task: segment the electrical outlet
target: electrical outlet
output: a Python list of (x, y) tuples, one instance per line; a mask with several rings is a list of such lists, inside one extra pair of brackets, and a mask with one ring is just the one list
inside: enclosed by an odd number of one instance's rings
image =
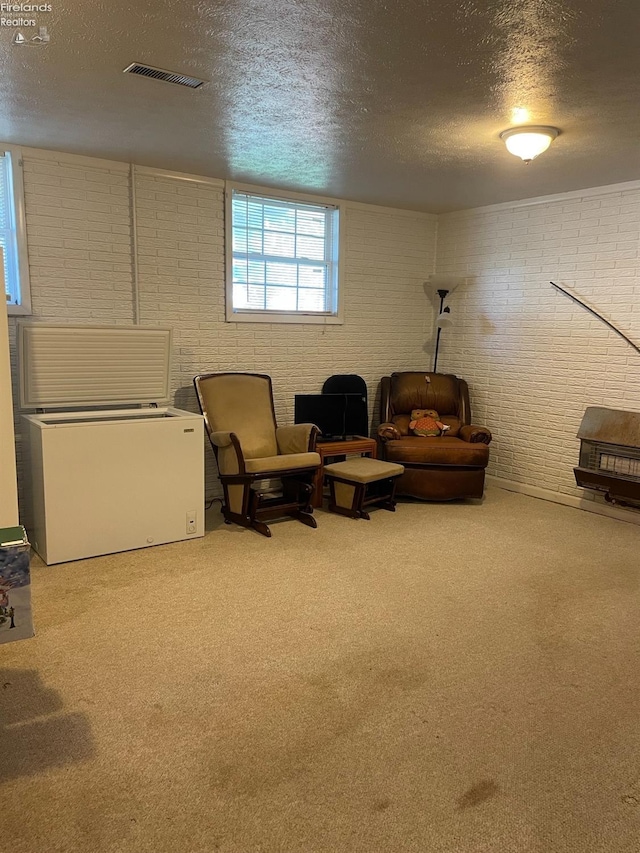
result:
[(197, 532), (197, 514), (195, 510), (193, 511), (187, 511), (186, 516), (186, 530), (187, 534), (193, 534)]

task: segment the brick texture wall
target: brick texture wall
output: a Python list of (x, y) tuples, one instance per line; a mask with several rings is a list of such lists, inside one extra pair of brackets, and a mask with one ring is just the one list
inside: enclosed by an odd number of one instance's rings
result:
[[(173, 403), (197, 411), (191, 378), (200, 371), (231, 370), (268, 372), (273, 378), (278, 418), (284, 423), (293, 420), (293, 394), (316, 392), (331, 373), (363, 374), (369, 389), (372, 428), (377, 422), (378, 379), (388, 371), (429, 367), (432, 361), (434, 311), (422, 288), (437, 259), (437, 271), (464, 279), (448, 300), (456, 325), (442, 334), (438, 369), (463, 375), (470, 384), (474, 421), (488, 425), (494, 433), (490, 473), (501, 478), (571, 496), (583, 497), (571, 474), (578, 455), (577, 429), (587, 404), (640, 411), (640, 356), (589, 313), (549, 286), (550, 279), (573, 290), (640, 343), (640, 286), (638, 275), (640, 236), (640, 186), (629, 184), (437, 217), (346, 202), (343, 279), (345, 323), (337, 326), (226, 323), (224, 319), (224, 184), (216, 180), (190, 181), (144, 169), (136, 169), (134, 217), (129, 169), (125, 164), (24, 149), (25, 198), (34, 321), (131, 324), (135, 319), (133, 225), (136, 221), (140, 323), (174, 327)], [(207, 447), (207, 495), (219, 494), (212, 455)], [(15, 372), (14, 321), (10, 328)], [(17, 417), (18, 459), (20, 463), (20, 425)]]
[(39, 160), (26, 153), (23, 159), (29, 266), (34, 316), (48, 321), (86, 323), (130, 323), (132, 314), (131, 256), (131, 229), (129, 213), (129, 178), (121, 164), (113, 164), (113, 168), (97, 160), (93, 164), (85, 158), (62, 160)]
[[(133, 323), (135, 317), (133, 247), (133, 223), (136, 219), (139, 319), (143, 325), (170, 325), (174, 331), (172, 388), (175, 406), (198, 411), (191, 380), (198, 372), (234, 370), (268, 372), (273, 378), (277, 416), (283, 424), (293, 420), (293, 394), (319, 392), (323, 381), (333, 373), (359, 373), (368, 383), (372, 421), (377, 422), (377, 391), (380, 377), (392, 370), (421, 368), (429, 362), (425, 347), (434, 319), (422, 286), (435, 264), (436, 216), (351, 203), (344, 204), (345, 239), (341, 249), (343, 264), (344, 325), (225, 323), (224, 311), (224, 184), (218, 180), (188, 181), (139, 168), (135, 175), (135, 218), (128, 167), (122, 164), (26, 149), (24, 153), (25, 204), (34, 320), (75, 323)], [(207, 496), (219, 494), (212, 453), (207, 447)], [(17, 420), (18, 458), (21, 426)]]
[(640, 346), (640, 186), (631, 184), (441, 216), (438, 225), (437, 271), (462, 277), (464, 281), (448, 299), (457, 326), (443, 331), (438, 369), (462, 374), (470, 383), (474, 421), (489, 426), (494, 434), (489, 472), (497, 477), (571, 496), (592, 497), (576, 488), (572, 470), (578, 459), (579, 442), (576, 436), (586, 405), (640, 411), (640, 355), (596, 318), (549, 285), (550, 281), (572, 290)]

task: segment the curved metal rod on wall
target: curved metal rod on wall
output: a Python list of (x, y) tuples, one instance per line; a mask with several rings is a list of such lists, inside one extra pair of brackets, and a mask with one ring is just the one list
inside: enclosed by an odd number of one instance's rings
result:
[(598, 318), (630, 345), (634, 350), (640, 354), (640, 348), (634, 343), (623, 333), (610, 322), (593, 309), (587, 305), (575, 296), (563, 288), (551, 281), (550, 284), (583, 307), (592, 314)]

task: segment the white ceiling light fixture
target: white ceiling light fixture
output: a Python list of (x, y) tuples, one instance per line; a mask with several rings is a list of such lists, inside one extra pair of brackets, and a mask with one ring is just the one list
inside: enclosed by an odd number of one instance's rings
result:
[(519, 157), (527, 164), (542, 153), (547, 150), (551, 143), (560, 133), (559, 129), (549, 126), (523, 126), (506, 130), (500, 133), (500, 137), (504, 142), (509, 152)]

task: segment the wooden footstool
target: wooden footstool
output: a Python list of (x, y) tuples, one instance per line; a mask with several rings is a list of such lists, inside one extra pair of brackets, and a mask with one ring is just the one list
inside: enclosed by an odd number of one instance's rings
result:
[(325, 466), (324, 470), (330, 489), (329, 510), (349, 517), (369, 519), (369, 514), (363, 510), (365, 506), (378, 505), (387, 510), (395, 511), (396, 502), (394, 498), (396, 480), (404, 471), (404, 465), (363, 457), (358, 457)]

